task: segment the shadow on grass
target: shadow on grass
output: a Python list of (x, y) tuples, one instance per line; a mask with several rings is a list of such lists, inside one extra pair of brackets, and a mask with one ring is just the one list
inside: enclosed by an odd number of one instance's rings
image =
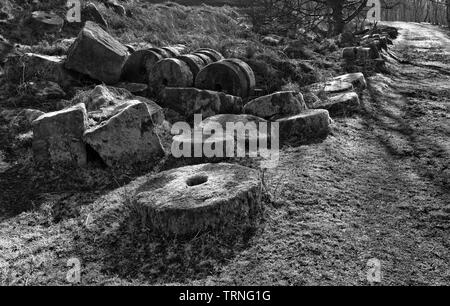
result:
[[(446, 166), (450, 158), (450, 154), (443, 145), (439, 142), (439, 138), (444, 139), (448, 139), (449, 135), (444, 131), (439, 132), (435, 129), (432, 131), (427, 131), (428, 126), (422, 124), (414, 124), (414, 121), (422, 115), (417, 109), (414, 104), (420, 102), (413, 101), (409, 101), (407, 97), (399, 96), (399, 100), (394, 102), (391, 98), (382, 95), (372, 87), (369, 81), (368, 88), (370, 105), (365, 105), (362, 114), (368, 132), (376, 135), (377, 139), (390, 155), (396, 158), (404, 159), (413, 158), (416, 173), (421, 176), (424, 180), (428, 180), (441, 189), (443, 193), (450, 193), (450, 172), (445, 172)], [(395, 141), (389, 141), (397, 135), (406, 142), (400, 145)], [(394, 91), (399, 87), (393, 86)], [(405, 150), (405, 144), (409, 149)]]

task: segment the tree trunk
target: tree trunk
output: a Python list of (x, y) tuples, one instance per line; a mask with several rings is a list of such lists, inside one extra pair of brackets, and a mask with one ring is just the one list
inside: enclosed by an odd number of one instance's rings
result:
[(333, 32), (336, 36), (337, 35), (343, 32), (345, 25), (345, 23), (343, 15), (343, 9), (344, 1), (342, 0), (329, 0), (327, 1), (329, 6), (332, 10), (333, 31)]
[(450, 0), (447, 0), (447, 25), (450, 29)]

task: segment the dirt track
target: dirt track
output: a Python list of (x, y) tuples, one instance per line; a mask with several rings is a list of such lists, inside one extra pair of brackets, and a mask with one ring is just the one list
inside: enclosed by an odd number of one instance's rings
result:
[[(283, 189), (279, 198), (282, 208), (274, 209), (265, 231), (253, 251), (228, 268), (226, 274), (231, 280), (240, 275), (244, 278), (241, 283), (272, 283), (276, 280), (288, 284), (368, 284), (366, 277), (368, 259), (375, 258), (381, 261), (382, 285), (397, 285), (450, 284), (450, 168), (450, 76), (442, 74), (440, 68), (450, 65), (450, 39), (441, 29), (429, 25), (393, 23), (402, 32), (395, 44), (393, 51), (417, 65), (405, 65), (391, 59), (388, 65), (392, 75), (371, 77), (364, 98), (364, 112), (358, 116), (336, 120), (334, 135), (321, 144), (289, 150), (285, 152), (280, 169), (272, 175), (273, 186), (281, 179)], [(240, 266), (242, 261), (246, 263), (245, 267)]]
[[(365, 91), (363, 111), (359, 114), (335, 120), (332, 134), (325, 142), (305, 147), (284, 149), (279, 169), (268, 174), (266, 182), (276, 199), (275, 205), (268, 205), (263, 226), (245, 246), (230, 253), (225, 245), (221, 250), (226, 256), (219, 256), (206, 251), (205, 258), (196, 258), (186, 244), (179, 247), (180, 252), (162, 251), (159, 243), (143, 240), (144, 233), (136, 233), (131, 229), (121, 203), (124, 192), (120, 189), (105, 194), (93, 193), (40, 194), (43, 203), (38, 209), (3, 220), (0, 224), (0, 268), (7, 263), (14, 272), (14, 284), (66, 284), (67, 259), (73, 257), (82, 259), (82, 284), (159, 284), (163, 283), (245, 285), (367, 285), (367, 261), (373, 257), (381, 261), (382, 285), (397, 285), (450, 284), (450, 78), (440, 67), (450, 64), (450, 39), (441, 29), (428, 25), (393, 23), (402, 30), (392, 52), (414, 64), (402, 64), (391, 58), (388, 64), (391, 75), (377, 75), (369, 78), (369, 89)], [(83, 206), (80, 212), (56, 220), (54, 215), (58, 208), (73, 205)]]

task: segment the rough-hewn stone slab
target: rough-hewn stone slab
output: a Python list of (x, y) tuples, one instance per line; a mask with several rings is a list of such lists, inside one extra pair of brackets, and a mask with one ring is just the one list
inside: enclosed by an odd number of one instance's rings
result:
[(319, 96), (345, 92), (350, 91), (352, 91), (354, 88), (352, 83), (340, 80), (332, 80), (326, 82), (311, 84), (313, 85), (308, 86), (308, 89), (314, 94)]
[(74, 43), (69, 50), (65, 66), (67, 68), (87, 75), (94, 79), (101, 81), (107, 84), (113, 84), (118, 82), (122, 73), (122, 69), (126, 61), (129, 54), (127, 48), (110, 35), (99, 26), (91, 21), (87, 21)]
[(367, 83), (363, 73), (359, 72), (355, 73), (351, 73), (339, 76), (334, 78), (333, 80), (338, 81), (350, 83), (356, 88), (362, 90), (363, 90), (367, 87)]
[(274, 119), (291, 115), (296, 115), (300, 113), (307, 108), (305, 102), (301, 93), (290, 91), (285, 91), (281, 92), (278, 92), (255, 99), (251, 101), (244, 106), (244, 113), (249, 114), (266, 119)]
[(37, 163), (50, 164), (77, 164), (82, 167), (87, 164), (86, 148), (82, 138), (87, 126), (87, 113), (84, 104), (78, 104), (74, 106), (60, 111), (45, 114), (33, 121), (33, 151), (34, 159)]
[(106, 121), (86, 131), (84, 135), (84, 139), (99, 155), (108, 166), (114, 166), (127, 165), (154, 160), (161, 157), (164, 153), (159, 139), (153, 130), (154, 124), (150, 113), (146, 104), (140, 101), (132, 100), (119, 105), (116, 109), (116, 114)]
[(312, 108), (319, 109), (327, 109), (332, 116), (337, 116), (350, 113), (355, 111), (359, 109), (360, 105), (360, 101), (357, 92), (348, 92), (346, 93), (336, 94), (328, 97), (322, 101), (310, 107)]
[(330, 127), (329, 126), (331, 121), (328, 110), (318, 109), (314, 109), (310, 110), (307, 110), (298, 115), (284, 118), (278, 120), (280, 133), (280, 142), (292, 141), (299, 144), (307, 144), (313, 141), (326, 138), (330, 131)]
[(203, 118), (206, 118), (221, 113), (225, 113), (236, 114), (242, 112), (243, 102), (241, 98), (214, 91), (195, 89), (197, 88), (178, 88), (166, 87), (162, 94), (161, 106), (173, 109), (190, 119), (196, 114), (202, 114)]

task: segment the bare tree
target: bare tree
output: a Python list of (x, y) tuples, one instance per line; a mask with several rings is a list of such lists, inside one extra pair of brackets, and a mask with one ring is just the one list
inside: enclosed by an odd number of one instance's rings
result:
[(450, 0), (447, 0), (446, 4), (446, 8), (447, 22), (448, 27), (450, 28)]
[(329, 26), (324, 33), (336, 35), (342, 33), (346, 25), (360, 15), (362, 11), (366, 8), (368, 0), (252, 0), (248, 2), (248, 12), (257, 31), (261, 29), (266, 25), (275, 26), (280, 25), (294, 29), (299, 27), (318, 30), (319, 26), (325, 23)]

